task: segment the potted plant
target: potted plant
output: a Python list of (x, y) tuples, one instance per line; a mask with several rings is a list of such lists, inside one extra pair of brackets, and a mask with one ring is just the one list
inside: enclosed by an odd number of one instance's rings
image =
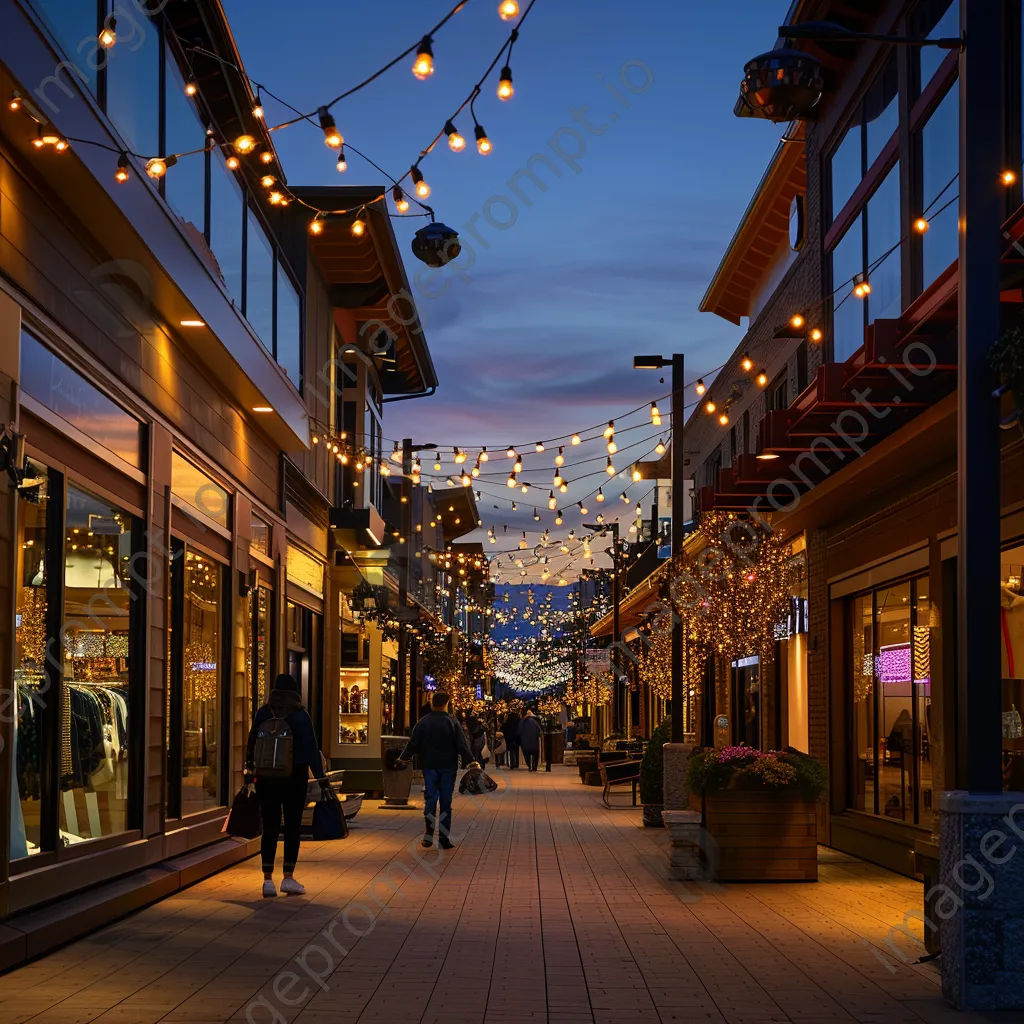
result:
[(1020, 416), (1024, 400), (1024, 329), (1019, 322), (1007, 328), (991, 348), (989, 355), (990, 366), (999, 376), (1001, 384), (1012, 392), (1014, 404)]
[(817, 847), (816, 802), (828, 786), (827, 772), (816, 760), (791, 748), (784, 751), (763, 751), (740, 746), (694, 751), (688, 763), (687, 782), (691, 792), (702, 795), (705, 830), (715, 843), (709, 845), (715, 876), (719, 881), (817, 880)]
[(640, 766), (640, 796), (643, 807), (643, 823), (645, 827), (662, 827), (663, 795), (663, 745), (670, 740), (671, 719), (667, 717), (653, 730), (651, 738), (646, 747)]

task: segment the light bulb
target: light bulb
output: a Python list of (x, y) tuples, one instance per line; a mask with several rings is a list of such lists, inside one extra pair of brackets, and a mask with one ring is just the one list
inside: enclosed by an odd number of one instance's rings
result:
[(272, 206), (282, 205), (284, 200), (284, 195), (279, 191), (271, 191), (268, 196), (268, 200)]
[(521, 487), (522, 493), (526, 495), (529, 491), (529, 483), (524, 482)]
[(553, 487), (560, 487), (563, 481), (561, 474), (556, 470), (553, 481)]
[(309, 223), (309, 232), (313, 235), (319, 235), (323, 232), (324, 228), (323, 220), (321, 218), (319, 214)]
[(435, 471), (440, 471), (442, 467), (439, 457), (435, 459), (433, 467)]
[(559, 491), (562, 493), (567, 493), (568, 489), (568, 484), (563, 480), (559, 487)]
[(642, 475), (640, 470), (638, 466), (634, 466), (632, 473), (632, 478), (634, 482), (638, 482), (642, 479)]
[(573, 434), (571, 440), (571, 444), (574, 446), (581, 444), (581, 439), (579, 434)]
[(498, 5), (498, 13), (500, 18), (505, 21), (511, 20), (518, 16), (519, 12), (519, 5), (518, 0), (502, 0)]
[(473, 467), (471, 473), (474, 478), (478, 478), (480, 475), (480, 470), (479, 463)]
[(608, 453), (611, 455), (617, 453), (617, 443), (613, 440), (609, 440), (607, 447)]
[(347, 161), (343, 145), (339, 150), (338, 158), (336, 162), (336, 170), (340, 173), (347, 171)]
[(512, 79), (512, 74), (510, 68), (506, 65), (501, 71), (499, 83), (497, 89), (497, 95), (500, 100), (507, 101), (514, 95), (514, 89)]
[(543, 443), (538, 441), (535, 445), (535, 450), (538, 454), (542, 452), (546, 449)]
[(596, 500), (600, 503), (605, 502), (605, 497), (603, 493), (603, 489), (599, 489), (599, 490), (596, 496)]
[(505, 453), (508, 458), (516, 458), (516, 453), (515, 449), (510, 446)]
[(229, 170), (236, 170), (240, 167), (240, 162), (236, 155), (227, 156), (225, 163)]
[(561, 510), (556, 511), (555, 525), (558, 526), (562, 525), (563, 521), (563, 516)]
[[(750, 372), (753, 368), (753, 362), (748, 353), (745, 353), (741, 360), (741, 367), (746, 372)], [(802, 324), (802, 318), (800, 318)]]
[(560, 467), (563, 466), (565, 461), (564, 456), (564, 446), (559, 446), (558, 453), (555, 458), (555, 465)]
[(340, 149), (344, 143), (344, 139), (340, 132), (338, 131), (335, 120), (326, 106), (321, 106), (318, 110), (318, 114), (319, 124), (324, 133), (324, 140), (327, 147), (333, 149)]
[(117, 168), (115, 175), (115, 180), (119, 183), (123, 183), (129, 181), (129, 167), (127, 155), (123, 153), (119, 156)]
[(665, 453), (667, 449), (665, 444), (663, 440), (659, 440), (659, 442), (655, 449), (656, 453), (660, 455)]
[(507, 486), (511, 489), (517, 487), (517, 482), (514, 474), (510, 474), (506, 482)]
[(457, 447), (453, 448), (454, 456), (454, 462), (457, 464), (461, 464), (467, 462), (467, 455)]
[(198, 90), (197, 86), (195, 82), (190, 80), (186, 83), (184, 91), (187, 95), (191, 97), (196, 95)]
[(767, 385), (768, 381), (768, 375), (763, 369), (757, 374), (756, 381), (758, 385), (763, 387)]
[(723, 411), (719, 416), (719, 420), (720, 425), (724, 426), (728, 425), (729, 421), (729, 417), (727, 412)]
[(487, 155), (491, 153), (493, 149), (492, 143), (490, 141), (483, 126), (477, 123), (474, 130), (478, 152), (482, 155)]
[(397, 212), (404, 213), (408, 211), (410, 204), (399, 185), (395, 185), (392, 194)]
[(269, 189), (276, 183), (276, 178), (272, 175), (268, 174), (261, 177), (260, 181), (262, 186)]
[(110, 49), (117, 43), (116, 26), (116, 19), (111, 16), (100, 30), (98, 37), (98, 41), (100, 46), (105, 49)]
[(489, 461), (489, 456), (486, 447), (482, 447), (480, 452), (479, 459), (480, 462), (485, 462)]
[(709, 414), (713, 414), (716, 410), (717, 407), (715, 402), (710, 399), (705, 403), (705, 411)]
[(928, 230), (930, 225), (927, 219), (923, 217), (917, 217), (913, 224), (914, 230), (918, 233), (924, 235)]
[(365, 234), (366, 228), (366, 223), (358, 215), (352, 223), (351, 228), (352, 235), (356, 237), (361, 237)]
[(610, 456), (608, 457), (606, 468), (606, 473), (610, 476), (614, 476), (616, 471), (613, 464)]
[(238, 155), (247, 155), (253, 152), (256, 146), (256, 140), (252, 135), (246, 134), (242, 134), (235, 139), (233, 143), (233, 147)]
[(173, 162), (173, 158), (166, 158), (155, 157), (148, 160), (145, 166), (145, 171), (148, 176), (153, 179), (159, 179), (165, 175), (169, 165)]
[(554, 495), (553, 492), (549, 492), (548, 506), (550, 510), (555, 510), (557, 507), (557, 500)]
[(805, 323), (805, 317), (801, 314), (797, 313), (790, 318), (790, 326), (797, 330), (801, 329)]
[(466, 145), (466, 140), (459, 132), (451, 120), (448, 120), (444, 127), (444, 133), (447, 135), (449, 148), (454, 152), (460, 152), (464, 150)]
[(707, 389), (703, 379), (699, 379), (696, 384), (695, 387), (696, 394), (699, 396), (703, 396), (706, 392)]
[(581, 514), (585, 516), (588, 514), (588, 509), (584, 503), (580, 502), (579, 507)]
[(274, 158), (274, 154), (269, 150), (264, 150), (260, 155), (260, 161), (264, 164), (269, 164), (273, 162)]
[(21, 108), (22, 102), (21, 96), (16, 92), (11, 95), (8, 105), (8, 109), (13, 112), (17, 111)]
[(434, 74), (434, 67), (432, 45), (432, 41), (429, 36), (425, 36), (420, 43), (412, 69), (414, 76), (420, 80), (424, 80)]
[(650, 410), (652, 425), (661, 425), (661, 414), (655, 401), (651, 403), (651, 410)]
[(613, 437), (615, 432), (614, 421), (609, 421), (607, 427), (603, 430), (603, 435), (607, 440)]
[(265, 114), (264, 109), (261, 103), (259, 94), (258, 92), (256, 102), (252, 109), (252, 115), (258, 120), (263, 120)]
[(461, 476), (461, 482), (464, 487), (468, 487), (471, 485), (472, 479), (468, 473), (463, 472)]
[(1017, 174), (1012, 170), (1004, 170), (1000, 176), (1001, 183), (1005, 186), (1011, 186), (1017, 181)]
[(59, 154), (65, 151), (69, 148), (69, 144), (66, 139), (62, 137), (58, 137), (53, 144), (55, 149)]
[(521, 459), (517, 455), (513, 470), (513, 472), (518, 473), (522, 471), (522, 463)]
[(811, 340), (817, 342), (822, 340), (823, 334), (822, 330), (818, 328), (811, 329), (811, 331), (809, 336)]
[(418, 167), (414, 165), (410, 171), (411, 178), (414, 184), (414, 189), (417, 195), (421, 198), (425, 198), (429, 197), (431, 190), (429, 184), (424, 181), (423, 176)]

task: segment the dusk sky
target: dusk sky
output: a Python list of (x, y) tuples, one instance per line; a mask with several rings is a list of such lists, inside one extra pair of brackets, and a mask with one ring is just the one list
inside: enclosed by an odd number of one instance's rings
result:
[[(744, 61), (772, 47), (787, 4), (685, 0), (537, 0), (512, 53), (515, 98), (503, 104), (495, 96), (498, 68), (485, 83), (475, 109), (495, 148), (486, 158), (475, 151), (468, 109), (457, 121), (468, 149), (452, 154), (443, 139), (422, 164), (438, 219), (458, 229), (476, 261), (457, 275), (449, 268), (427, 286), (437, 297), (413, 287), (441, 382), (435, 397), (388, 406), (384, 434), (448, 446), (505, 448), (593, 427), (668, 392), (656, 374), (632, 371), (633, 354), (683, 349), (693, 379), (721, 363), (739, 339), (739, 330), (696, 307), (781, 135), (781, 127), (732, 116)], [(329, 5), (313, 0), (225, 0), (246, 70), (296, 106), (309, 111), (368, 75), (416, 40), (450, 8), (450, 0), (353, 0)], [(423, 83), (411, 75), (411, 57), (333, 110), (343, 136), (393, 175), (401, 176), (478, 80), (511, 28), (497, 16), (497, 0), (471, 0), (434, 38), (435, 74)], [(339, 176), (316, 128), (301, 123), (275, 135), (290, 184), (382, 184), (384, 177), (350, 152), (348, 173)], [(552, 517), (546, 506), (552, 466), (551, 451), (527, 460), (525, 476), (544, 486), (522, 501), (544, 506), (540, 524), (522, 507), (511, 513), (504, 457), (490, 462), (495, 475), (480, 501), (484, 525), (509, 526), (503, 548), (526, 529), (532, 542)], [(485, 205), (493, 195), (513, 196), (506, 182), (537, 152), (552, 158), (562, 176), (538, 165), (548, 191), (524, 184), (532, 205), (514, 199), (516, 223), (501, 231), (484, 220)], [(595, 459), (563, 502), (575, 501), (600, 485), (605, 452), (601, 439), (572, 453)], [(410, 280), (420, 268), (408, 246), (423, 220), (394, 221)], [(577, 174), (548, 147), (564, 127), (557, 143), (569, 154), (585, 140)], [(282, 108), (266, 100), (268, 123), (287, 119)], [(632, 507), (612, 501), (605, 512), (632, 518)], [(626, 67), (632, 83), (647, 90), (633, 94), (623, 87), (619, 73)], [(572, 115), (579, 109), (600, 134), (590, 134)], [(464, 228), (474, 218), (485, 249)], [(490, 208), (497, 219), (512, 216), (500, 202)], [(585, 517), (566, 515), (563, 531)], [(631, 423), (651, 422), (645, 409)], [(625, 476), (606, 491), (620, 493)], [(607, 89), (613, 83), (629, 108)]]

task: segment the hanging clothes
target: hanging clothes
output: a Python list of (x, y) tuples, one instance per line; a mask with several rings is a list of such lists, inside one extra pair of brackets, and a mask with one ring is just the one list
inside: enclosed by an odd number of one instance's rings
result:
[(1016, 593), (1004, 584), (1001, 588), (1001, 607), (1000, 611), (1002, 679), (1017, 679), (1024, 678), (1024, 597)]

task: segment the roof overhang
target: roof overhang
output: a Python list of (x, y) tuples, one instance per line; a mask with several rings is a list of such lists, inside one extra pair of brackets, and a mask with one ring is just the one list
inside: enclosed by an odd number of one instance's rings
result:
[(383, 519), (374, 507), (359, 509), (341, 507), (332, 507), (330, 511), (330, 525), (334, 533), (336, 543), (350, 553), (366, 549), (375, 550), (383, 547), (386, 534), (386, 527)]
[(472, 488), (458, 487), (442, 492), (435, 492), (433, 496), (435, 513), (441, 525), (445, 546), (451, 545), (455, 540), (468, 534), (478, 528), (479, 515), (474, 494)]
[[(298, 199), (317, 209), (334, 211), (322, 220), (323, 231), (309, 237), (309, 253), (326, 282), (332, 306), (348, 310), (355, 321), (361, 324), (358, 347), (365, 352), (383, 328), (395, 341), (394, 352), (376, 361), (383, 391), (389, 395), (415, 394), (436, 388), (438, 380), (392, 226), (384, 204), (384, 186), (357, 187), (335, 186), (331, 187), (294, 187), (290, 189)], [(357, 238), (350, 229), (358, 214), (367, 223), (367, 230)], [(308, 222), (313, 216), (300, 206), (290, 213)]]
[(739, 324), (742, 317), (750, 315), (754, 295), (770, 269), (772, 261), (789, 232), (791, 204), (794, 196), (805, 194), (807, 178), (803, 123), (794, 123), (785, 134), (759, 184), (699, 306), (700, 311), (714, 313), (735, 324)]

